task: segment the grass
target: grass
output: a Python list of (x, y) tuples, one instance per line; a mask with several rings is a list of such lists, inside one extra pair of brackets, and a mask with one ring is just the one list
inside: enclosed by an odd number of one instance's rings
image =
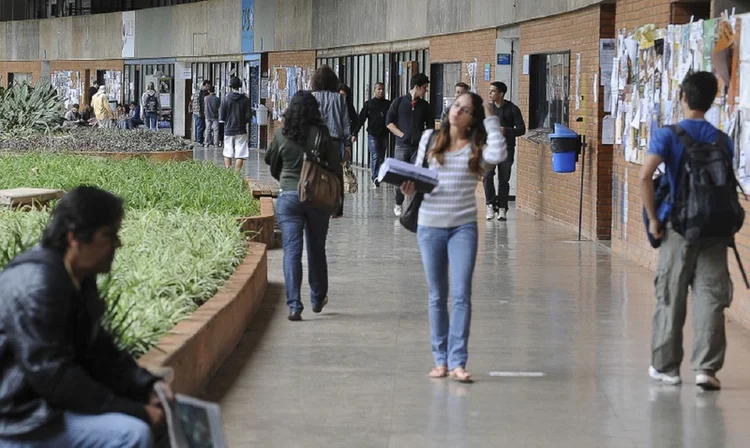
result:
[(56, 188), (66, 190), (82, 184), (93, 185), (112, 192), (126, 199), (127, 208), (141, 210), (156, 208), (163, 210), (181, 210), (238, 217), (253, 216), (259, 214), (259, 203), (251, 199), (245, 180), (233, 170), (222, 169), (210, 163), (197, 161), (158, 163), (138, 159), (117, 161), (66, 154), (55, 154), (30, 153), (18, 155), (0, 155), (0, 189), (22, 187)]
[[(100, 291), (108, 306), (105, 324), (115, 335), (119, 345), (135, 356), (140, 356), (153, 347), (162, 335), (212, 297), (232, 274), (245, 255), (247, 246), (236, 217), (257, 215), (258, 203), (251, 196), (243, 179), (233, 171), (218, 168), (208, 163), (195, 162), (162, 164), (138, 160), (112, 161), (70, 155), (29, 153), (22, 156), (8, 155), (0, 156), (0, 189), (23, 186), (68, 189), (81, 184), (95, 185), (111, 191), (125, 199), (127, 209), (121, 232), (123, 246), (117, 253), (111, 274), (99, 278)], [(23, 212), (0, 208), (0, 270), (17, 255), (36, 244), (49, 217), (49, 211), (32, 210)]]

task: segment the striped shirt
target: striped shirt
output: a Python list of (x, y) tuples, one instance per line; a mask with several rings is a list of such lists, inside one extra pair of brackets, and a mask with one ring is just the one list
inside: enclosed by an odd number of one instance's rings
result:
[[(477, 221), (477, 212), (475, 192), (478, 180), (478, 175), (470, 170), (469, 163), (472, 147), (468, 144), (459, 150), (444, 153), (444, 164), (440, 165), (436, 159), (432, 158), (429, 163), (429, 168), (438, 172), (439, 185), (430, 194), (426, 194), (419, 210), (418, 225), (427, 227), (444, 228), (452, 228)], [(506, 141), (500, 130), (500, 122), (496, 116), (485, 118), (484, 125), (488, 134), (487, 143), (482, 152), (483, 166), (499, 164), (506, 159), (507, 155)], [(428, 130), (422, 135), (415, 164), (421, 166), (424, 160), (428, 142), (433, 130)]]

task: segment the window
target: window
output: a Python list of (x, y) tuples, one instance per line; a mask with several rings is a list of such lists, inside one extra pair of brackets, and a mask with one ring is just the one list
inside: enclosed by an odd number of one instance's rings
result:
[(442, 115), (445, 105), (446, 99), (452, 103), (456, 84), (461, 81), (461, 71), (462, 67), (460, 62), (454, 63), (432, 64), (430, 80), (431, 81), (430, 90), (432, 91), (430, 99), (434, 109), (435, 117), (439, 119)]
[(558, 53), (531, 55), (529, 67), (530, 73), (530, 92), (529, 129), (552, 129), (555, 122), (568, 126), (569, 115), (570, 53)]

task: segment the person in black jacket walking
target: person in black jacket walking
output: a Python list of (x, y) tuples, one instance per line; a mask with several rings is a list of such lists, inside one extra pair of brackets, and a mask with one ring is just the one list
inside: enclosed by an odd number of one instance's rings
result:
[[(411, 88), (410, 93), (394, 100), (389, 109), (386, 122), (388, 128), (397, 138), (395, 153), (395, 158), (404, 162), (414, 163), (421, 137), (424, 131), (435, 127), (435, 117), (433, 109), (425, 99), (429, 85), (429, 79), (425, 74), (421, 73), (413, 76), (410, 84)], [(394, 213), (397, 217), (401, 216), (404, 197), (400, 189), (396, 189), (396, 204), (394, 208)]]
[(248, 135), (248, 126), (252, 120), (253, 112), (250, 99), (246, 95), (239, 92), (243, 82), (237, 77), (231, 77), (230, 82), (231, 92), (222, 101), (219, 111), (219, 121), (225, 123), (224, 132), (224, 144), (223, 155), (225, 159), (225, 168), (231, 168), (233, 159), (237, 159), (235, 167), (237, 171), (241, 171), (244, 161), (249, 158)]
[[(67, 193), (58, 203), (42, 236), (40, 244), (14, 259), (0, 274), (0, 447), (35, 447), (112, 446), (145, 448), (153, 446), (152, 429), (163, 430), (165, 415), (153, 387), (160, 379), (139, 366), (130, 354), (119, 349), (101, 323), (106, 306), (97, 289), (97, 275), (110, 272), (116, 250), (122, 245), (118, 235), (124, 212), (122, 199), (94, 187), (78, 187)], [(161, 384), (172, 396), (167, 384)]]
[[(493, 111), (500, 120), (502, 132), (506, 139), (508, 155), (506, 160), (484, 174), (484, 187), (486, 202), (486, 220), (492, 220), (496, 218), (501, 221), (506, 221), (509, 208), (510, 181), (513, 163), (515, 158), (516, 138), (526, 133), (526, 126), (519, 108), (513, 103), (505, 99), (508, 89), (506, 84), (502, 82), (493, 82), (490, 87), (489, 98), (493, 105)], [(498, 187), (496, 192), (494, 179), (496, 170), (498, 175)]]
[(359, 115), (358, 124), (359, 126), (354, 130), (353, 135), (358, 134), (365, 121), (368, 121), (367, 134), (368, 132), (368, 148), (371, 158), (371, 176), (373, 183), (373, 188), (378, 188), (379, 184), (377, 178), (380, 166), (383, 163), (388, 145), (389, 132), (386, 126), (386, 119), (391, 102), (385, 98), (385, 85), (381, 82), (375, 83), (374, 97), (367, 101), (364, 105)]

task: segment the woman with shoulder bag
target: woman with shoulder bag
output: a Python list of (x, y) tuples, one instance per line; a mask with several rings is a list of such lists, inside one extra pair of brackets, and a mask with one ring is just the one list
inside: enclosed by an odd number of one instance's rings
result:
[[(478, 245), (477, 214), (475, 192), (480, 175), (487, 169), (505, 160), (507, 156), (506, 142), (501, 132), (499, 120), (481, 97), (472, 93), (464, 93), (458, 97), (432, 140), (432, 130), (425, 131), (420, 141), (416, 164), (421, 166), (426, 161), (430, 169), (438, 172), (439, 185), (429, 194), (425, 194), (419, 209), (417, 235), (429, 291), (429, 314), (432, 350), (435, 366), (428, 376), (434, 378), (450, 377), (463, 382), (469, 382), (472, 375), (465, 370), (468, 357), (468, 344), (471, 316), (471, 290)], [(414, 183), (406, 182), (400, 188), (407, 197), (415, 194)], [(449, 290), (452, 291), (452, 312), (449, 318), (447, 306)]]
[[(276, 204), (276, 214), (282, 234), (283, 248), (283, 266), (287, 301), (290, 311), (288, 318), (292, 321), (299, 321), (304, 307), (301, 299), (303, 232), (307, 243), (309, 284), (311, 291), (311, 305), (314, 313), (320, 313), (328, 301), (328, 276), (326, 252), (326, 240), (332, 212), (314, 206), (300, 197), (299, 188), (304, 165), (315, 151), (319, 151), (318, 159), (343, 183), (340, 148), (331, 142), (326, 125), (321, 117), (315, 97), (309, 91), (301, 91), (294, 95), (284, 116), (282, 128), (277, 131), (264, 159), (270, 167), (271, 173), (280, 183), (280, 192)], [(335, 217), (343, 215), (343, 198)]]

